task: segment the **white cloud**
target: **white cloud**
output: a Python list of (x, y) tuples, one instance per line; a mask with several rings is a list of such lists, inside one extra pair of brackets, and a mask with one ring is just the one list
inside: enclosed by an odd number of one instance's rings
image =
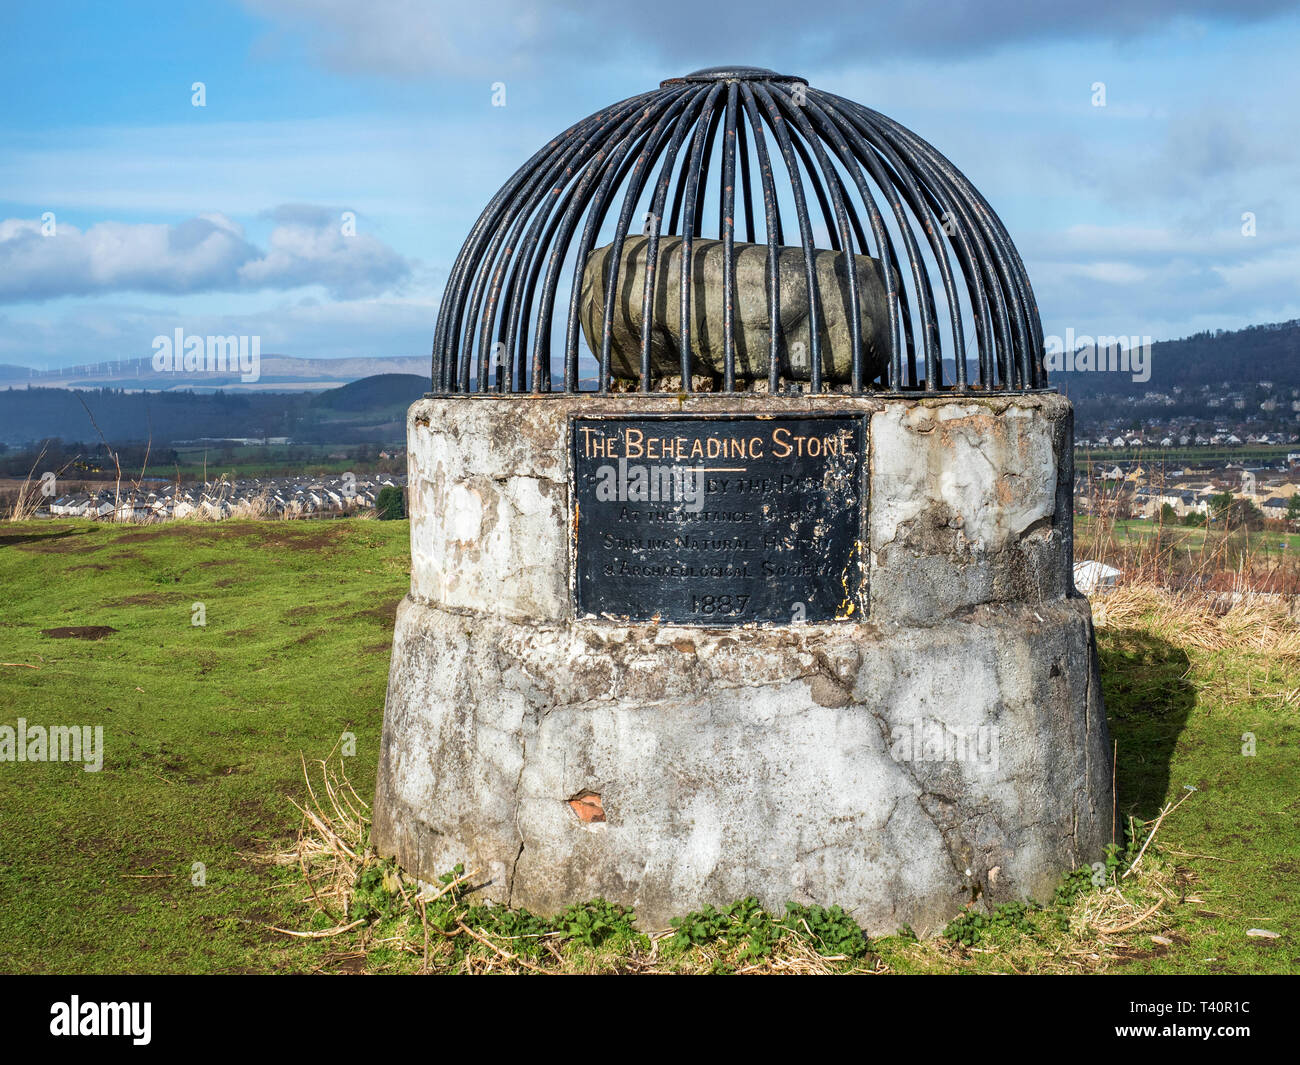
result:
[(380, 290), (409, 273), (408, 263), (381, 241), (366, 233), (344, 234), (336, 217), (317, 225), (290, 222), (276, 226), (271, 233), (267, 253), (240, 265), (239, 276), (242, 283), (255, 288), (288, 288), (321, 283), (331, 291), (357, 294)]
[(378, 292), (410, 275), (411, 264), (375, 237), (364, 233), (344, 235), (338, 215), (318, 209), (315, 217), (305, 218), (300, 211), (273, 227), (266, 252), (247, 240), (242, 227), (222, 214), (204, 214), (173, 225), (145, 223), (99, 222), (84, 230), (58, 221), (48, 232), (39, 220), (11, 219), (0, 221), (0, 302), (21, 302), (126, 291), (179, 294), (201, 292), (296, 288), (319, 284), (335, 295), (366, 295)]
[(427, 357), (436, 321), (437, 293), (423, 293), (417, 296), (331, 301), (307, 299), (273, 301), (237, 312), (190, 307), (185, 300), (158, 306), (97, 301), (47, 315), (0, 315), (0, 363), (40, 368), (151, 357), (153, 337), (171, 334), (177, 327), (192, 335), (259, 335), (262, 353), (321, 358), (406, 355)]

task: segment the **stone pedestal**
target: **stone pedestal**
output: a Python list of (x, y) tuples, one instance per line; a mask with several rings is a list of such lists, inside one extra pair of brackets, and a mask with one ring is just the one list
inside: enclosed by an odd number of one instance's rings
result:
[[(672, 916), (751, 894), (778, 912), (787, 900), (843, 905), (871, 934), (938, 929), (968, 902), (1048, 897), (1063, 872), (1100, 858), (1111, 831), (1111, 766), (1089, 607), (1071, 585), (1071, 407), (1058, 395), (910, 400), (847, 397), (554, 395), (421, 400), (410, 409), (408, 427), (413, 582), (397, 618), (374, 815), (373, 842), (412, 873), (430, 880), (458, 863), (479, 872), (485, 897), (547, 914), (595, 895), (636, 907), (642, 928), (663, 927)], [(860, 413), (868, 420), (864, 613), (851, 620), (714, 628), (574, 616), (570, 418), (611, 414)]]

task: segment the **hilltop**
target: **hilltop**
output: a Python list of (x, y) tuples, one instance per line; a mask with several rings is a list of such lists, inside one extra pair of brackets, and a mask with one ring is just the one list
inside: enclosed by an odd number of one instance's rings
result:
[[(1291, 401), (1300, 389), (1300, 319), (1227, 331), (1206, 331), (1181, 339), (1152, 343), (1149, 360), (1149, 380), (1135, 380), (1131, 372), (1064, 371), (1048, 372), (1051, 383), (1074, 402), (1079, 423), (1100, 422), (1117, 415), (1117, 404), (1150, 406), (1159, 413), (1145, 419), (1166, 422), (1176, 418), (1215, 419), (1228, 396), (1241, 402), (1235, 409), (1251, 413), (1262, 423), (1276, 421), (1278, 429), (1295, 422)], [(1275, 418), (1267, 406), (1271, 399), (1280, 409)], [(1142, 418), (1142, 412), (1130, 410), (1129, 416)]]
[(311, 402), (312, 407), (348, 412), (395, 410), (401, 413), (430, 388), (430, 381), (428, 375), (394, 374), (374, 375), (316, 395)]
[(15, 365), (0, 365), (0, 388), (91, 389), (108, 388), (126, 390), (214, 392), (218, 390), (251, 393), (270, 391), (322, 391), (370, 376), (414, 373), (428, 379), (430, 364), (429, 356), (368, 356), (348, 358), (303, 358), (269, 353), (260, 356), (260, 372), (257, 382), (243, 382), (238, 372), (155, 372), (149, 356), (104, 361), (51, 370), (41, 370)]
[(428, 377), (411, 374), (379, 374), (321, 392), (131, 391), (120, 389), (12, 388), (0, 390), (0, 444), (18, 446), (49, 438), (98, 441), (99, 431), (112, 443), (151, 440), (158, 447), (185, 440), (290, 438), (296, 442), (383, 443), (403, 441), (405, 409), (428, 389)]

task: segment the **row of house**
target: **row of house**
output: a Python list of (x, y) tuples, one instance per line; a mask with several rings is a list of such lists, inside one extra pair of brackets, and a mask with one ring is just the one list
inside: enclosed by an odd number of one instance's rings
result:
[(1154, 518), (1168, 505), (1178, 517), (1209, 514), (1211, 500), (1226, 493), (1236, 500), (1248, 501), (1258, 507), (1266, 518), (1286, 520), (1294, 496), (1300, 495), (1300, 473), (1293, 468), (1247, 467), (1232, 463), (1212, 468), (1170, 468), (1129, 463), (1093, 467), (1090, 476), (1076, 481), (1077, 509), (1086, 513), (1094, 509), (1098, 497), (1124, 501), (1124, 509), (1136, 517)]
[(1227, 428), (1217, 428), (1213, 431), (1191, 432), (1168, 431), (1163, 434), (1148, 427), (1142, 430), (1102, 432), (1094, 436), (1076, 436), (1076, 446), (1083, 449), (1164, 448), (1199, 446), (1279, 446), (1294, 442), (1294, 436), (1277, 432), (1253, 432), (1240, 428), (1235, 431)]
[(189, 518), (220, 520), (233, 517), (254, 518), (291, 518), (337, 516), (373, 508), (380, 490), (387, 486), (405, 487), (405, 475), (378, 474), (359, 476), (349, 475), (303, 480), (271, 477), (213, 481), (190, 485), (164, 484), (149, 487), (141, 486), (117, 491), (113, 487), (58, 496), (49, 503), (47, 513), (52, 517), (75, 517), (132, 522), (150, 522)]

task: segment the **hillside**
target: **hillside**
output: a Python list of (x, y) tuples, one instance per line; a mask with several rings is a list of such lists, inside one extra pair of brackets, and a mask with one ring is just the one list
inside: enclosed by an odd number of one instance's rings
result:
[(252, 393), (266, 391), (319, 391), (374, 375), (409, 374), (427, 376), (431, 367), (428, 356), (359, 357), (331, 359), (302, 358), (264, 352), (261, 356), (257, 381), (244, 382), (238, 372), (156, 372), (148, 355), (43, 371), (16, 365), (0, 365), (0, 389), (15, 388), (97, 389), (103, 387), (128, 390), (212, 392), (218, 390)]
[(410, 374), (379, 374), (315, 395), (311, 401), (311, 406), (328, 410), (354, 412), (394, 410), (401, 413), (430, 389), (429, 377)]
[(34, 388), (0, 390), (0, 442), (13, 446), (50, 437), (95, 441), (98, 437), (91, 415), (106, 439), (115, 443), (151, 439), (157, 444), (202, 437), (291, 436), (297, 433), (309, 408), (310, 395), (270, 393), (234, 395), (220, 392), (208, 394), (185, 392), (145, 393), (105, 389), (90, 391)]
[(0, 390), (0, 444), (16, 447), (48, 438), (97, 441), (100, 432), (113, 443), (152, 440), (156, 446), (204, 438), (249, 438), (288, 437), (298, 442), (363, 443), (398, 443), (404, 438), (404, 410), (428, 389), (428, 378), (409, 374), (381, 374), (321, 392), (199, 392), (191, 391), (141, 392), (116, 389), (75, 390), (56, 388), (11, 388)]
[(1203, 332), (1182, 339), (1158, 342), (1151, 344), (1148, 381), (1134, 381), (1132, 373), (1085, 371), (1048, 373), (1052, 384), (1074, 401), (1080, 417), (1105, 414), (1114, 400), (1157, 392), (1169, 394), (1175, 401), (1166, 409), (1169, 416), (1208, 417), (1205, 389), (1212, 395), (1234, 390), (1253, 396), (1263, 382), (1270, 382), (1274, 393), (1282, 393), (1300, 387), (1300, 319), (1287, 322), (1254, 326), (1234, 331)]

